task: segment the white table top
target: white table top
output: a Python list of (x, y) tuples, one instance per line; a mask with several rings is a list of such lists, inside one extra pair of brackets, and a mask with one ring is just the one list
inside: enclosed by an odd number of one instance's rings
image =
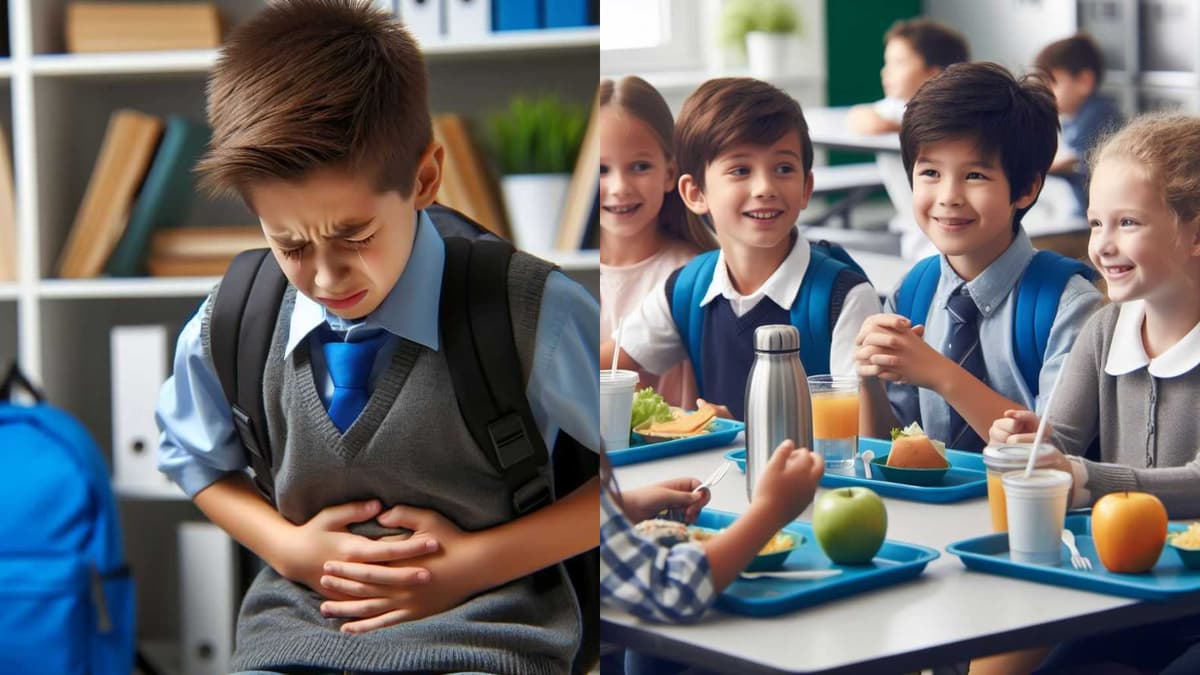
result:
[[(887, 538), (929, 546), (942, 554), (915, 580), (771, 618), (749, 618), (712, 610), (696, 625), (658, 625), (607, 607), (601, 611), (603, 639), (679, 661), (689, 662), (714, 670), (739, 673), (878, 672), (912, 671), (983, 655), (1058, 641), (1096, 632), (1180, 616), (1195, 611), (1194, 601), (1150, 603), (970, 571), (957, 558), (943, 549), (952, 542), (991, 533), (986, 498), (941, 505), (885, 498), (889, 522)], [(626, 489), (678, 476), (704, 477), (718, 464), (729, 447), (616, 468), (619, 485)], [(744, 475), (734, 469), (714, 489), (710, 508), (741, 513), (747, 508)], [(811, 520), (811, 506), (798, 519)]]
[(866, 152), (890, 151), (900, 152), (900, 143), (898, 133), (871, 135), (855, 133), (849, 130), (847, 122), (850, 107), (810, 107), (804, 109), (804, 116), (809, 128), (810, 137), (814, 145), (837, 149)]

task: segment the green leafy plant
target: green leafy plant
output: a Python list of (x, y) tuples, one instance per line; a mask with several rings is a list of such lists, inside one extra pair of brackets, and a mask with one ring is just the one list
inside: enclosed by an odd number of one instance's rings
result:
[(788, 0), (731, 0), (725, 4), (722, 14), (721, 25), (722, 43), (727, 47), (744, 51), (746, 34), (754, 31), (782, 34), (797, 33), (801, 32), (800, 18), (793, 4)]
[(582, 107), (565, 103), (552, 94), (534, 98), (518, 96), (511, 99), (508, 108), (489, 116), (488, 123), (493, 154), (500, 171), (503, 175), (524, 174), (570, 173), (574, 170), (586, 126), (586, 116)]

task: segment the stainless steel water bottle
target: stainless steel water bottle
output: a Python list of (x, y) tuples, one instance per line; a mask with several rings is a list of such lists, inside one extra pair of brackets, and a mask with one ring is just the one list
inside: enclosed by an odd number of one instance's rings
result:
[(757, 328), (754, 335), (755, 358), (747, 380), (745, 410), (747, 453), (746, 473), (748, 498), (752, 500), (755, 488), (775, 448), (786, 439), (792, 439), (797, 447), (812, 447), (811, 401), (806, 374), (799, 356), (799, 331), (792, 325), (765, 325)]

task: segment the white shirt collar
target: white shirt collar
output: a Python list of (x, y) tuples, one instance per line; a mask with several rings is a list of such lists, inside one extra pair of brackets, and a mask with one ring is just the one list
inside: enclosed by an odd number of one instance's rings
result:
[(768, 278), (759, 289), (747, 296), (740, 294), (734, 287), (729, 277), (723, 250), (719, 254), (712, 281), (700, 304), (705, 306), (717, 297), (722, 296), (731, 301), (740, 301), (751, 306), (764, 296), (769, 298), (783, 309), (790, 309), (797, 295), (811, 257), (810, 244), (805, 238), (797, 233), (795, 242), (791, 250), (780, 265)]
[(1152, 359), (1146, 353), (1141, 333), (1145, 315), (1144, 300), (1136, 300), (1121, 304), (1114, 329), (1108, 357), (1105, 366), (1105, 373), (1114, 376), (1125, 374), (1147, 366), (1150, 374), (1158, 378), (1171, 378), (1185, 374), (1200, 365), (1200, 324), (1192, 328), (1184, 337), (1162, 354)]

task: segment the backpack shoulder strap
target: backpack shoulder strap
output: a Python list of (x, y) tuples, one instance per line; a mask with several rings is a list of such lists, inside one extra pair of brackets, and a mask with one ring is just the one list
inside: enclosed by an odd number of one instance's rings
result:
[(1052, 251), (1043, 250), (1036, 252), (1018, 283), (1013, 316), (1013, 349), (1019, 370), (1032, 396), (1036, 398), (1039, 392), (1039, 377), (1048, 344), (1049, 335), (1057, 314), (1062, 293), (1071, 277), (1077, 274), (1092, 281), (1095, 277), (1095, 272), (1085, 264)]
[(672, 316), (682, 342), (687, 349), (697, 383), (697, 390), (703, 396), (705, 391), (703, 382), (702, 355), (703, 326), (704, 312), (699, 306), (711, 283), (718, 259), (719, 250), (713, 250), (700, 254), (694, 258), (678, 272), (670, 299)]
[(926, 323), (930, 306), (937, 288), (940, 274), (940, 256), (936, 255), (921, 259), (905, 276), (897, 293), (896, 306), (897, 313), (908, 318), (915, 325)]
[[(841, 303), (833, 297), (839, 276), (847, 270), (861, 275), (860, 268), (840, 246), (821, 241), (810, 244), (810, 260), (796, 298), (790, 309), (790, 321), (800, 332), (800, 349), (801, 359), (807, 374), (826, 374), (830, 372), (830, 347), (836, 318), (833, 311), (835, 303), (840, 308)], [(833, 252), (840, 251), (840, 255)]]
[(263, 393), (264, 370), (287, 280), (269, 249), (253, 249), (241, 253), (231, 262), (216, 293), (211, 311), (209, 336), (214, 366), (232, 410), (233, 421), (243, 445), (257, 486), (273, 505), (275, 498), (271, 450), (266, 430), (266, 415)]
[(475, 441), (484, 451), (492, 465), (502, 474), (510, 492), (515, 514), (522, 515), (549, 503), (553, 498), (549, 480), (538, 470), (550, 460), (529, 406), (511, 327), (508, 298), (508, 266), (514, 250), (507, 242), (448, 237), (444, 240), (446, 253), (440, 309), (442, 337), (460, 411)]

